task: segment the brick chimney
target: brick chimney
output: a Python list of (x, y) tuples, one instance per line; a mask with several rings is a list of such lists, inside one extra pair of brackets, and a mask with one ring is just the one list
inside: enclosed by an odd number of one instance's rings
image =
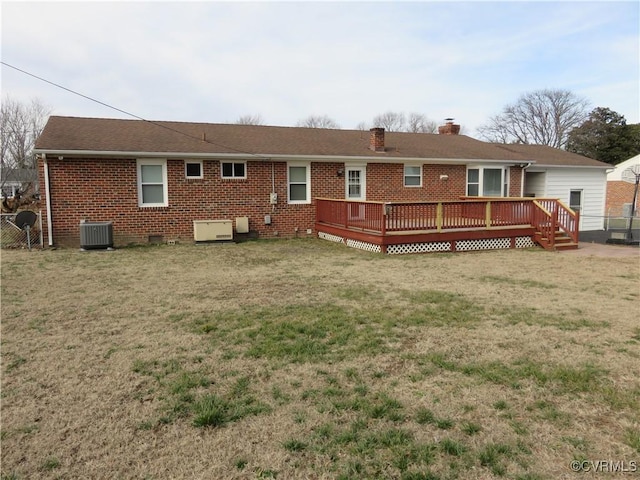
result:
[(438, 129), (438, 133), (442, 135), (458, 135), (460, 131), (460, 125), (453, 123), (453, 118), (447, 118), (445, 125), (439, 126)]
[(370, 143), (369, 148), (375, 152), (385, 152), (385, 143), (384, 139), (385, 135), (385, 128), (375, 127), (370, 129)]

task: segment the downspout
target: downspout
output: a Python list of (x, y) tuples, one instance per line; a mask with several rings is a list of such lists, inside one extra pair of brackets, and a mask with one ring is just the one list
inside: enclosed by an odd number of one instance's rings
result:
[(275, 213), (276, 205), (274, 201), (274, 196), (276, 192), (275, 185), (275, 164), (273, 160), (271, 162), (271, 172), (272, 188), (271, 192), (270, 201), (272, 208), (272, 213)]
[(525, 170), (531, 166), (533, 162), (528, 162), (521, 170), (521, 190), (520, 197), (523, 198), (524, 196), (525, 176)]
[(48, 164), (46, 154), (43, 153), (42, 156), (45, 181), (45, 191), (46, 205), (47, 219), (48, 241), (48, 246), (51, 247), (53, 246), (52, 228), (51, 202), (50, 189), (50, 182)]

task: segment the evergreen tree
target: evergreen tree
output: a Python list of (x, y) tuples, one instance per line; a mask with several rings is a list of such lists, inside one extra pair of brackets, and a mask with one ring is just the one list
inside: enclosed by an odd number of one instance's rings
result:
[(628, 159), (640, 152), (640, 125), (628, 125), (624, 116), (608, 108), (598, 107), (592, 111), (586, 121), (569, 133), (567, 145), (567, 150), (582, 155), (607, 163), (616, 164)]

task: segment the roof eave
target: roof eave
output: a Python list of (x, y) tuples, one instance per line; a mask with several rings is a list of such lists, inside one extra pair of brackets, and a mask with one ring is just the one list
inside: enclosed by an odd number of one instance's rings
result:
[(277, 154), (223, 153), (166, 152), (132, 151), (69, 150), (40, 148), (34, 150), (34, 154), (43, 154), (48, 156), (104, 158), (149, 158), (194, 159), (209, 159), (213, 160), (228, 159), (286, 161), (334, 162), (357, 163), (409, 163), (465, 165), (470, 164), (484, 164), (517, 165), (529, 163), (518, 160), (487, 159), (475, 158), (470, 159), (458, 158), (403, 157), (379, 156), (311, 155)]
[(535, 163), (535, 167), (554, 168), (577, 168), (598, 169), (607, 170), (612, 168), (612, 166), (586, 165), (573, 165), (563, 164), (559, 165), (557, 164), (553, 164)]

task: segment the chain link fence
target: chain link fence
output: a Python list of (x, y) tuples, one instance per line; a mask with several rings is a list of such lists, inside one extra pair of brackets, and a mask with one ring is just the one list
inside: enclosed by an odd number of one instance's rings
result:
[(597, 219), (602, 221), (603, 230), (593, 231), (580, 231), (580, 241), (600, 243), (623, 243), (628, 244), (632, 241), (636, 243), (640, 238), (640, 216), (634, 215), (634, 217), (626, 216), (617, 216), (609, 215), (601, 216), (585, 215), (581, 218)]
[(19, 248), (43, 248), (42, 212), (34, 212), (37, 217), (33, 226), (29, 228), (23, 228), (16, 224), (16, 217), (19, 212), (8, 214), (0, 214), (0, 248), (4, 249)]

